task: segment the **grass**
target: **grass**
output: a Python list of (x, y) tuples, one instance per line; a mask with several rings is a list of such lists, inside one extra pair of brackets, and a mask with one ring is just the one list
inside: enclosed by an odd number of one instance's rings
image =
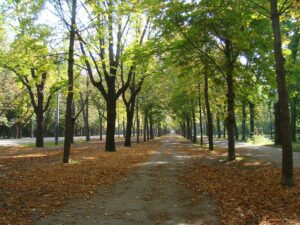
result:
[[(44, 148), (57, 147), (63, 147), (64, 143), (63, 139), (62, 141), (61, 139), (58, 143), (58, 145), (55, 144), (55, 141), (45, 141), (44, 144)], [(35, 148), (35, 143), (30, 143), (26, 144), (23, 144), (22, 147), (33, 148)], [(75, 144), (87, 143), (86, 142), (85, 140), (75, 140)]]
[[(274, 147), (274, 146), (277, 147), (281, 147), (277, 145), (274, 145), (274, 142), (268, 138), (262, 135), (256, 135), (252, 138), (247, 140), (248, 143), (254, 144), (267, 146)], [(300, 140), (296, 140), (298, 141), (292, 143), (293, 147), (293, 151), (296, 152), (300, 152)]]
[(293, 142), (293, 151), (296, 152), (300, 152), (300, 141), (298, 140), (297, 142)]
[[(63, 141), (59, 141), (57, 146), (55, 143), (55, 141), (49, 141), (51, 142), (46, 141), (48, 142), (44, 142), (44, 147), (56, 147), (54, 146), (62, 147), (64, 143)], [(21, 146), (31, 148), (35, 148), (35, 143), (27, 143), (29, 144), (24, 144)]]

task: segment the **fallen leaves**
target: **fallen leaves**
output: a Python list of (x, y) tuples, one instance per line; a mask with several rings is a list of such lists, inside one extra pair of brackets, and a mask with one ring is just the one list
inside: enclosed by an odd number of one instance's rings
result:
[(74, 147), (72, 150), (72, 164), (61, 164), (62, 149), (46, 150), (31, 150), (29, 149), (22, 151), (22, 149), (2, 152), (0, 159), (0, 172), (1, 176), (0, 185), (0, 224), (21, 224), (30, 224), (41, 216), (45, 216), (62, 207), (68, 201), (75, 197), (87, 198), (91, 195), (102, 185), (109, 184), (123, 177), (139, 163), (145, 161), (152, 150), (158, 148), (159, 143), (154, 141), (148, 143), (136, 145), (129, 149), (124, 147), (119, 146), (119, 151), (112, 153), (103, 152), (103, 144), (96, 143)]
[[(280, 169), (271, 166), (259, 161), (253, 161), (249, 158), (228, 163), (224, 159), (224, 149), (216, 150), (212, 152), (189, 145), (185, 144), (180, 150), (194, 157), (194, 161), (193, 165), (185, 170), (181, 176), (187, 187), (192, 189), (197, 192), (206, 192), (220, 205), (219, 214), (223, 224), (297, 224), (300, 220), (300, 186), (298, 185), (292, 188), (285, 188), (280, 185)], [(296, 183), (300, 184), (300, 172), (298, 168), (295, 172)]]

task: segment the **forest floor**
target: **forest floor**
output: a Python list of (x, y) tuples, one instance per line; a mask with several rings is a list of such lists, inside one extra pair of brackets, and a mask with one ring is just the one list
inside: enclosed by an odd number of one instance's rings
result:
[(298, 185), (292, 188), (285, 188), (280, 185), (280, 168), (270, 160), (265, 161), (263, 157), (255, 157), (257, 153), (246, 148), (237, 150), (237, 160), (233, 162), (226, 162), (227, 149), (221, 146), (212, 151), (202, 148), (197, 144), (192, 144), (179, 136), (169, 135), (146, 143), (135, 144), (131, 150), (121, 147), (122, 140), (118, 141), (118, 151), (114, 153), (107, 153), (103, 151), (103, 143), (96, 141), (86, 144), (80, 143), (72, 148), (72, 163), (66, 166), (61, 163), (61, 148), (53, 148), (41, 150), (26, 148), (0, 148), (0, 224), (35, 224), (40, 225), (55, 224), (188, 224), (300, 224), (300, 170), (295, 168), (295, 179)]

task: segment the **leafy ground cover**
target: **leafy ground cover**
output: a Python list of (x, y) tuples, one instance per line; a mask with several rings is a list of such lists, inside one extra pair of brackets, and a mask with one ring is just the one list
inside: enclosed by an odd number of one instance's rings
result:
[(31, 224), (32, 220), (41, 216), (45, 216), (56, 211), (66, 204), (67, 201), (75, 197), (86, 198), (93, 194), (101, 185), (109, 184), (118, 180), (126, 175), (138, 163), (142, 162), (147, 159), (153, 149), (159, 146), (159, 142), (152, 141), (151, 142), (137, 145), (130, 149), (118, 146), (119, 150), (113, 153), (108, 153), (103, 151), (104, 147), (102, 143), (96, 142), (89, 144), (75, 146), (72, 150), (72, 163), (66, 165), (61, 163), (62, 153), (62, 149), (41, 149), (41, 150), (26, 148), (8, 148), (0, 149), (0, 224)]
[(295, 169), (295, 179), (298, 185), (292, 188), (285, 188), (280, 185), (280, 169), (273, 167), (270, 163), (254, 160), (250, 158), (238, 157), (236, 161), (228, 163), (225, 159), (227, 150), (220, 148), (213, 151), (209, 151), (194, 145), (182, 145), (180, 150), (194, 157), (193, 164), (184, 171), (181, 176), (186, 186), (199, 193), (206, 192), (215, 200), (220, 207), (218, 213), (223, 224), (299, 224), (300, 220), (300, 173), (299, 169)]

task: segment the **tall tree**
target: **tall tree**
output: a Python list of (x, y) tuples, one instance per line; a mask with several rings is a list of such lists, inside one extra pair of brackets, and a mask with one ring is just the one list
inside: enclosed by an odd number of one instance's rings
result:
[(36, 21), (43, 4), (43, 1), (39, 1), (36, 5), (28, 2), (27, 7), (22, 4), (17, 4), (14, 9), (15, 14), (20, 16), (17, 17), (18, 25), (18, 31), (15, 35), (14, 39), (10, 45), (8, 50), (0, 61), (2, 67), (13, 72), (16, 76), (18, 80), (26, 89), (30, 99), (36, 118), (37, 123), (36, 134), (36, 147), (44, 147), (44, 117), (45, 113), (48, 109), (54, 95), (60, 88), (62, 83), (50, 78), (56, 73), (54, 65), (54, 60), (47, 45), (51, 33), (49, 27), (42, 25), (36, 25)]
[[(136, 24), (132, 21), (137, 18), (138, 15), (143, 15), (143, 11), (139, 9), (139, 3), (135, 2), (130, 2), (110, 0), (98, 4), (98, 1), (90, 1), (85, 3), (85, 9), (90, 19), (90, 25), (85, 25), (85, 33), (77, 29), (77, 35), (80, 40), (80, 45), (85, 65), (92, 83), (101, 93), (106, 101), (107, 119), (106, 139), (105, 150), (108, 151), (116, 151), (115, 142), (116, 105), (117, 100), (126, 90), (130, 84), (136, 66), (133, 58), (131, 65), (127, 65), (126, 80), (123, 76), (124, 81), (122, 86), (120, 80), (122, 75), (119, 70), (122, 60), (121, 56), (126, 50), (129, 44), (128, 35), (129, 37), (131, 30), (130, 25)], [(94, 74), (95, 72), (99, 79), (95, 79)], [(131, 9), (136, 7), (137, 10), (133, 12)], [(118, 82), (119, 87), (116, 86)]]
[(67, 102), (66, 106), (65, 125), (65, 132), (64, 134), (65, 138), (64, 143), (64, 147), (63, 162), (65, 163), (69, 163), (70, 157), (70, 150), (73, 137), (74, 133), (74, 119), (72, 115), (72, 104), (74, 101), (73, 96), (74, 96), (73, 92), (74, 88), (74, 49), (76, 33), (76, 27), (77, 5), (77, 0), (72, 0), (71, 5), (71, 19), (70, 23), (65, 22), (68, 27), (70, 35), (69, 40), (68, 63), (68, 87)]
[(285, 7), (290, 7), (289, 1), (285, 1), (282, 7), (278, 10), (278, 0), (270, 0), (271, 16), (272, 25), (274, 41), (274, 49), (275, 65), (277, 77), (278, 92), (280, 112), (280, 123), (282, 146), (282, 174), (281, 183), (287, 186), (291, 186), (294, 184), (293, 175), (293, 158), (292, 145), (291, 134), (290, 121), (288, 100), (288, 96), (286, 86), (285, 60), (283, 56), (282, 49), (282, 43), (280, 27), (280, 16), (288, 9)]

